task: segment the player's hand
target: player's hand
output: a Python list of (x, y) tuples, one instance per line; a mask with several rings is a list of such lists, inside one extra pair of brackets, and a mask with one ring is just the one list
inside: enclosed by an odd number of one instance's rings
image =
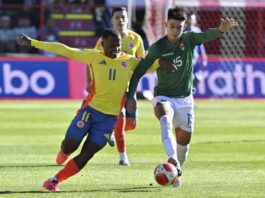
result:
[(175, 72), (178, 68), (176, 64), (174, 64), (171, 60), (163, 59), (165, 58), (160, 58), (158, 62), (160, 66), (160, 68), (166, 71)]
[(239, 25), (238, 22), (237, 22), (232, 18), (227, 18), (223, 19), (222, 17), (221, 21), (221, 25), (220, 23), (219, 30), (222, 32), (226, 32), (230, 30), (230, 29)]
[(130, 113), (134, 113), (135, 112), (137, 107), (136, 102), (137, 101), (133, 98), (131, 99), (127, 99), (126, 106), (126, 110)]
[(31, 41), (32, 39), (24, 35), (20, 35), (18, 40), (18, 44), (24, 46), (31, 46)]

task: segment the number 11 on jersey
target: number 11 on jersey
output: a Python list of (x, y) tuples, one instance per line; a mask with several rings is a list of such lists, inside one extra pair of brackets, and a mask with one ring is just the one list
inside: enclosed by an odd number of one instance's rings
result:
[(116, 69), (114, 69), (110, 68), (109, 71), (109, 80), (115, 80), (116, 76)]

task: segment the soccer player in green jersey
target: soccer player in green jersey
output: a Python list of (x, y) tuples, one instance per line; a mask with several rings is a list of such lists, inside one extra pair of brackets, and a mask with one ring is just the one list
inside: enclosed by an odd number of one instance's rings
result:
[[(136, 104), (133, 98), (136, 91), (137, 85), (139, 80), (156, 59), (163, 58), (159, 60), (172, 62), (175, 66), (171, 71), (163, 71), (159, 68), (156, 70), (158, 79), (158, 83), (155, 88), (153, 101), (152, 101), (155, 115), (160, 123), (162, 141), (168, 157), (168, 161), (176, 166), (179, 172), (179, 177), (181, 174), (181, 167), (187, 158), (191, 137), (194, 130), (194, 107), (193, 94), (192, 60), (194, 49), (196, 45), (205, 43), (215, 39), (222, 35), (225, 32), (238, 25), (238, 23), (232, 19), (227, 18), (222, 20), (218, 28), (211, 28), (201, 33), (189, 32), (183, 33), (185, 22), (187, 15), (184, 9), (179, 7), (175, 7), (168, 10), (167, 22), (166, 23), (167, 34), (152, 45), (149, 49), (147, 54), (144, 59), (142, 59), (134, 73), (130, 82), (127, 104), (127, 110), (132, 113), (136, 107)], [(173, 185), (175, 187), (181, 187), (180, 177)], [(175, 130), (176, 140), (172, 132), (173, 126)]]

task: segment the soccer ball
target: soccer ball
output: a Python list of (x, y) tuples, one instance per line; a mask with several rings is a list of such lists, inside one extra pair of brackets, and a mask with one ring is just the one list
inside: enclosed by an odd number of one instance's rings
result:
[(161, 163), (157, 165), (154, 171), (154, 177), (157, 183), (163, 186), (165, 186), (173, 184), (178, 178), (178, 172), (175, 166), (170, 163), (166, 162), (165, 163)]

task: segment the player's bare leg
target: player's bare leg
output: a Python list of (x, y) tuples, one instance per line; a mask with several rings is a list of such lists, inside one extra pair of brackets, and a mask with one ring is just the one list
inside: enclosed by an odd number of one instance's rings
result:
[(61, 145), (61, 149), (58, 151), (56, 159), (56, 164), (59, 165), (63, 164), (69, 157), (79, 146), (81, 142), (75, 140), (75, 139), (68, 137), (64, 137), (66, 138), (62, 141)]

